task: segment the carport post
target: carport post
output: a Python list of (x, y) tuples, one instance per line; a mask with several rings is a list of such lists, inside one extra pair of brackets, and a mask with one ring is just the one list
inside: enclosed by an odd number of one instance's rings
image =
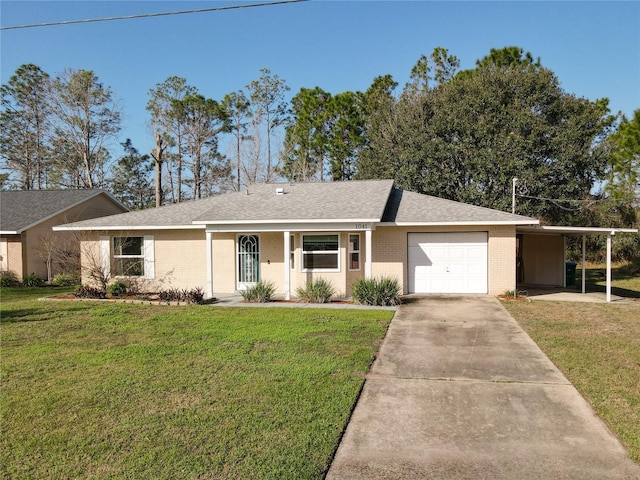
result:
[(611, 263), (612, 237), (616, 233), (612, 231), (607, 237), (607, 241), (606, 248), (607, 254), (606, 277), (606, 301), (611, 303)]
[(585, 265), (586, 257), (586, 235), (583, 234), (582, 237), (582, 293), (585, 294), (586, 292), (586, 269)]

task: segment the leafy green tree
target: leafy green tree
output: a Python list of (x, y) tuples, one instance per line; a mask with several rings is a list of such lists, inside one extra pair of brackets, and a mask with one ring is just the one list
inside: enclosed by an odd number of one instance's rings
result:
[[(161, 177), (162, 164), (166, 162), (169, 178), (169, 188), (173, 202), (180, 202), (182, 198), (184, 147), (185, 140), (186, 120), (181, 116), (182, 110), (176, 110), (176, 105), (188, 96), (197, 94), (197, 89), (187, 84), (186, 78), (171, 76), (161, 83), (156, 85), (155, 89), (149, 90), (149, 100), (146, 107), (151, 115), (151, 124), (156, 140), (156, 147), (154, 157), (156, 161), (156, 168), (161, 170), (156, 174)], [(159, 164), (158, 157), (162, 160)]]
[(68, 70), (54, 80), (52, 97), (55, 120), (53, 145), (56, 160), (54, 166), (61, 181), (67, 185), (82, 188), (92, 188), (104, 185), (106, 179), (107, 165), (109, 159), (108, 144), (120, 130), (120, 111), (109, 87), (104, 87), (92, 70)]
[(261, 76), (246, 86), (253, 109), (253, 114), (255, 118), (262, 120), (265, 131), (266, 143), (266, 164), (265, 181), (269, 182), (273, 180), (278, 170), (276, 165), (273, 164), (272, 157), (272, 147), (274, 131), (279, 127), (285, 125), (288, 119), (285, 95), (290, 89), (286, 84), (285, 80), (274, 74), (267, 68), (260, 69)]
[(121, 144), (124, 149), (125, 153), (118, 161), (114, 170), (111, 191), (119, 200), (130, 208), (136, 210), (148, 208), (154, 205), (155, 193), (151, 179), (151, 173), (153, 169), (153, 164), (150, 159), (149, 155), (141, 155), (136, 148), (134, 148), (130, 139)]
[(365, 125), (364, 95), (360, 92), (347, 91), (333, 96), (329, 105), (328, 123), (327, 127), (328, 135), (327, 151), (331, 170), (331, 178), (335, 181), (351, 180), (355, 174), (356, 160), (365, 141), (364, 135)]
[(291, 102), (291, 123), (286, 127), (285, 142), (285, 157), (282, 172), (286, 178), (296, 181), (308, 181), (317, 176), (322, 181), (324, 177), (323, 173), (328, 141), (327, 123), (329, 106), (332, 95), (318, 87), (311, 89), (303, 88), (293, 98)]
[(379, 178), (397, 178), (396, 169), (399, 160), (396, 156), (399, 152), (399, 145), (395, 138), (398, 126), (397, 100), (394, 96), (394, 92), (398, 85), (391, 75), (377, 76), (364, 94), (364, 144), (356, 161), (357, 175), (358, 179)]
[(610, 136), (611, 152), (611, 163), (607, 187), (607, 191), (614, 199), (619, 200), (633, 208), (640, 208), (640, 109), (637, 109), (630, 120), (623, 116), (621, 121), (615, 133)]
[(202, 187), (204, 183), (214, 184), (213, 179), (218, 180), (221, 173), (229, 173), (227, 166), (219, 172), (215, 163), (224, 160), (218, 152), (219, 134), (230, 131), (228, 112), (215, 100), (206, 98), (199, 94), (191, 94), (182, 99), (173, 102), (173, 109), (178, 117), (184, 120), (184, 139), (191, 161), (191, 167), (193, 187), (193, 199), (201, 199), (203, 191)]
[[(607, 161), (607, 154), (601, 143), (613, 121), (608, 111), (606, 100), (589, 101), (564, 92), (553, 72), (530, 60), (530, 53), (521, 62), (481, 61), (476, 70), (457, 75), (416, 98), (402, 94), (398, 100), (388, 97), (383, 107), (370, 116), (367, 145), (358, 161), (358, 175), (364, 178), (394, 177), (401, 186), (421, 192), (468, 203), (509, 211), (511, 206), (511, 186), (513, 177), (518, 177), (520, 186), (517, 213), (540, 216), (551, 222), (570, 221), (570, 210), (576, 210), (557, 200), (579, 201), (587, 197), (596, 180), (602, 178)], [(499, 52), (494, 52), (493, 57), (502, 58)]]
[(2, 100), (0, 114), (0, 157), (2, 161), (1, 168), (16, 174), (15, 184), (21, 189), (41, 189), (47, 187), (47, 171), (50, 159), (51, 108), (49, 100), (51, 92), (51, 83), (49, 75), (33, 64), (26, 64), (19, 67), (6, 84), (0, 88)]
[(222, 106), (226, 111), (226, 115), (229, 120), (229, 127), (230, 131), (235, 138), (236, 162), (236, 189), (239, 191), (241, 187), (242, 148), (242, 144), (247, 138), (247, 133), (248, 123), (251, 116), (250, 102), (243, 91), (240, 90), (226, 95), (223, 99)]
[(522, 48), (515, 46), (511, 46), (500, 49), (491, 49), (489, 54), (482, 59), (475, 62), (478, 68), (483, 68), (491, 66), (502, 67), (532, 66), (539, 69), (541, 66), (540, 58), (534, 59), (530, 52), (525, 52)]

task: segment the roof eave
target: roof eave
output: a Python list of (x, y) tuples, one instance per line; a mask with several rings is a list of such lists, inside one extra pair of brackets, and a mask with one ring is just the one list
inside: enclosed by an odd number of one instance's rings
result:
[(63, 225), (51, 227), (55, 231), (117, 231), (158, 230), (202, 230), (206, 227), (202, 225), (182, 224), (178, 225), (141, 225), (127, 226), (123, 225), (109, 226), (101, 226), (97, 225), (93, 226), (75, 226), (71, 224)]
[(244, 225), (248, 223), (259, 225), (290, 224), (314, 224), (337, 223), (378, 223), (381, 218), (361, 218), (339, 219), (328, 219), (285, 219), (263, 220), (246, 219), (244, 220), (231, 220), (209, 221), (204, 221), (200, 220), (191, 222), (195, 225)]
[(533, 226), (539, 224), (539, 220), (532, 219), (530, 220), (522, 220), (514, 221), (510, 220), (500, 221), (449, 221), (427, 222), (414, 221), (410, 222), (383, 222), (376, 224), (381, 227), (392, 226), (500, 226), (504, 225), (523, 226)]
[(531, 226), (520, 229), (525, 233), (536, 233), (559, 234), (573, 234), (596, 235), (607, 235), (609, 234), (614, 235), (617, 233), (638, 233), (639, 229), (629, 228), (619, 228), (597, 227), (582, 227), (560, 226), (536, 225), (538, 226)]

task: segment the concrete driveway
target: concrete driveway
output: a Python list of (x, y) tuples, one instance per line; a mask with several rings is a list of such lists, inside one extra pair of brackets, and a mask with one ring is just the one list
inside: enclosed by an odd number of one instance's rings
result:
[(494, 297), (430, 296), (412, 299), (399, 308), (392, 322), (326, 478), (331, 479), (599, 479), (640, 479), (640, 467), (628, 459), (626, 451), (575, 389), (541, 351)]

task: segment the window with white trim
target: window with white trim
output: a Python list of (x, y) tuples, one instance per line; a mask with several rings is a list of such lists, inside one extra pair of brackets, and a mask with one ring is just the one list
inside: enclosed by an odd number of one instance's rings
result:
[(116, 276), (145, 276), (145, 264), (144, 245), (145, 247), (144, 237), (113, 237), (113, 248), (114, 272)]
[(348, 258), (349, 270), (360, 270), (360, 234), (349, 234), (349, 245)]
[(328, 271), (339, 271), (339, 258), (340, 254), (339, 243), (339, 234), (315, 234), (311, 235), (302, 235), (302, 263), (303, 271), (313, 270)]

